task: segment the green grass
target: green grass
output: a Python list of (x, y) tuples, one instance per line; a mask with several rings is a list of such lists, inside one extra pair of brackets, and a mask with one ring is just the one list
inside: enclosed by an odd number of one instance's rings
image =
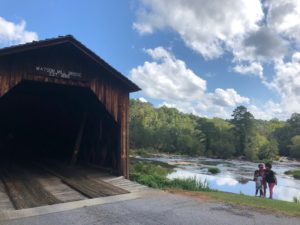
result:
[(205, 180), (204, 182), (200, 181), (195, 178), (189, 178), (185, 179), (179, 179), (169, 180), (168, 185), (164, 188), (179, 189), (191, 191), (208, 191), (210, 190), (207, 182)]
[(290, 216), (300, 216), (300, 204), (295, 203), (293, 202), (289, 202), (277, 200), (272, 200), (260, 198), (253, 197), (244, 195), (234, 194), (219, 192), (207, 192), (206, 195), (218, 201), (230, 204), (242, 206), (253, 207), (253, 208), (265, 210), (273, 212), (278, 214), (282, 214)]
[(296, 179), (300, 179), (300, 170), (290, 170), (285, 172), (286, 175), (290, 175), (294, 177)]
[(213, 174), (217, 174), (220, 173), (220, 169), (216, 167), (209, 167), (208, 169), (208, 173), (209, 172)]
[(202, 182), (194, 178), (182, 179), (174, 179), (172, 180), (167, 178), (167, 175), (174, 170), (168, 164), (159, 162), (161, 163), (157, 164), (156, 162), (145, 160), (141, 160), (137, 161), (133, 159), (130, 164), (130, 179), (137, 182), (148, 186), (154, 188), (164, 189), (168, 189), (172, 188), (192, 191), (200, 191), (209, 190), (207, 182)]

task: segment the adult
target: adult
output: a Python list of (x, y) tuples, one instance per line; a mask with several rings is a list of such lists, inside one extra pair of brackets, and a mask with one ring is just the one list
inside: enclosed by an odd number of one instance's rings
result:
[(271, 200), (273, 197), (273, 190), (275, 186), (276, 184), (277, 186), (277, 180), (276, 173), (272, 170), (272, 166), (271, 163), (266, 163), (265, 178), (266, 181), (268, 185), (269, 189), (270, 196), (269, 197)]
[(254, 173), (254, 181), (256, 181), (257, 177), (258, 176), (262, 177), (261, 186), (262, 184), (262, 188), (263, 194), (262, 192), (262, 197), (265, 197), (266, 196), (266, 192), (267, 186), (265, 176), (265, 170), (266, 172), (264, 164), (260, 163), (258, 166), (258, 171), (257, 169)]

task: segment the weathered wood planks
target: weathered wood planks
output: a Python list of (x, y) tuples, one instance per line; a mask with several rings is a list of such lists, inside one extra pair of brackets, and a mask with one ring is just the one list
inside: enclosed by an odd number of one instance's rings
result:
[(30, 175), (23, 171), (19, 168), (13, 167), (15, 168), (9, 168), (1, 168), (1, 177), (8, 195), (15, 208), (18, 209), (28, 208), (46, 205), (56, 204), (61, 202), (49, 192), (43, 188), (43, 187), (32, 174)]
[(43, 169), (56, 176), (60, 178), (62, 182), (68, 185), (85, 196), (89, 198), (93, 198), (100, 197), (109, 196), (122, 194), (129, 193), (129, 191), (113, 185), (100, 179), (95, 179), (89, 176), (81, 166), (81, 168), (68, 166), (55, 162), (47, 162), (42, 165), (38, 165)]

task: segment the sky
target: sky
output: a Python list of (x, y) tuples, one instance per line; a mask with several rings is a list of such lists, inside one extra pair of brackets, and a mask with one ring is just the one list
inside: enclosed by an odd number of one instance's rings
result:
[(240, 105), (244, 105), (257, 119), (268, 119), (277, 118), (284, 120), (290, 117), (292, 113), (300, 113), (300, 0), (294, 0), (171, 0), (50, 0), (46, 1), (34, 0), (0, 0), (0, 47), (3, 47), (70, 34), (83, 43), (107, 62), (141, 87), (142, 91), (131, 94), (131, 98), (147, 101), (158, 107), (163, 106), (174, 107), (183, 112), (208, 117), (230, 118), (233, 110)]

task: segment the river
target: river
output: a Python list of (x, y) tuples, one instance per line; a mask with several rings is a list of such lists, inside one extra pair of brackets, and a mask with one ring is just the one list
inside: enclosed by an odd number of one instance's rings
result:
[[(177, 178), (195, 178), (203, 182), (206, 181), (211, 189), (215, 189), (221, 191), (254, 196), (255, 190), (255, 183), (253, 180), (253, 174), (259, 164), (246, 161), (213, 159), (201, 157), (166, 156), (160, 156), (158, 157), (152, 157), (146, 159), (164, 162), (170, 164), (175, 165), (175, 171), (169, 174), (168, 178), (172, 179)], [(288, 201), (293, 201), (294, 197), (300, 199), (300, 180), (295, 179), (292, 177), (284, 174), (285, 171), (293, 169), (300, 169), (300, 162), (292, 161), (286, 161), (282, 162), (273, 162), (273, 170), (277, 173), (278, 184), (275, 188), (273, 198), (276, 199)], [(208, 167), (212, 167), (211, 166), (219, 168), (221, 172), (215, 175), (208, 172)], [(267, 196), (268, 198), (268, 191)]]

